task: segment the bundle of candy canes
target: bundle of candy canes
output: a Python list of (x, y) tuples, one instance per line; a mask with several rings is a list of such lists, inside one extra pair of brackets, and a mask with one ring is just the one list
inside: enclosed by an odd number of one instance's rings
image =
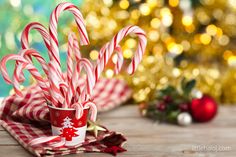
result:
[[(66, 2), (58, 5), (51, 14), (49, 24), (49, 31), (40, 23), (35, 22), (28, 24), (22, 32), (21, 41), (22, 50), (17, 54), (10, 54), (2, 58), (0, 68), (3, 76), (6, 82), (13, 85), (16, 94), (22, 97), (22, 92), (19, 85), (25, 80), (23, 70), (27, 69), (36, 80), (43, 93), (45, 98), (50, 105), (63, 108), (75, 108), (77, 117), (80, 117), (83, 113), (83, 107), (91, 107), (95, 112), (96, 107), (90, 100), (93, 89), (101, 74), (113, 53), (117, 53), (118, 59), (114, 70), (116, 74), (120, 72), (123, 62), (123, 56), (121, 48), (119, 44), (123, 38), (132, 33), (137, 35), (139, 40), (137, 49), (127, 69), (128, 74), (133, 74), (141, 60), (145, 50), (147, 41), (146, 39), (145, 32), (137, 26), (128, 26), (122, 29), (113, 37), (111, 41), (107, 43), (101, 48), (96, 65), (94, 65), (87, 59), (82, 57), (78, 41), (74, 33), (70, 33), (68, 36), (67, 65), (67, 69), (66, 73), (62, 73), (59, 51), (59, 46), (57, 30), (59, 17), (63, 11), (68, 11), (72, 13), (78, 28), (80, 40), (80, 45), (89, 45), (89, 40), (82, 14), (76, 6), (70, 3)], [(50, 61), (47, 63), (40, 53), (35, 50), (30, 48), (28, 37), (31, 30), (37, 30), (41, 35), (47, 48)], [(15, 60), (16, 63), (13, 75), (11, 79), (6, 67), (6, 63), (11, 60)], [(34, 65), (32, 59), (33, 57), (40, 63), (45, 74), (45, 77), (42, 76)], [(79, 86), (78, 81), (83, 69), (86, 73), (85, 86)], [(94, 115), (92, 119), (96, 120), (96, 115)]]

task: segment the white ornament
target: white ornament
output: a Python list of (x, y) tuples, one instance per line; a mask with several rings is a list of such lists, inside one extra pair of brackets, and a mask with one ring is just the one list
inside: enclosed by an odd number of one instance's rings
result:
[(192, 118), (190, 114), (186, 112), (183, 112), (179, 114), (177, 118), (177, 121), (179, 125), (183, 126), (187, 126), (191, 124), (192, 122)]
[(200, 90), (194, 89), (191, 91), (191, 96), (194, 98), (202, 98), (203, 94)]

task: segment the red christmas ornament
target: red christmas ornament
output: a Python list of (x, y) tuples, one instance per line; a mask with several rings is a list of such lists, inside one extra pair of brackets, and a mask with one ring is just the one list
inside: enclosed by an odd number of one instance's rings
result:
[(200, 98), (193, 99), (190, 106), (191, 110), (191, 114), (194, 120), (198, 122), (205, 122), (209, 121), (214, 118), (217, 112), (217, 104), (213, 98), (207, 95), (203, 95), (203, 96), (204, 97)]

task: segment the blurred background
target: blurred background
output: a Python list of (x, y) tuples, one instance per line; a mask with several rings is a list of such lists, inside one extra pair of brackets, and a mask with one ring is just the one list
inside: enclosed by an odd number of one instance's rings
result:
[[(98, 55), (99, 49), (107, 42), (123, 27), (130, 24), (138, 25), (147, 32), (148, 44), (144, 59), (133, 77), (128, 77), (126, 73), (121, 73), (118, 77), (126, 80), (130, 84), (134, 91), (133, 98), (135, 102), (151, 101), (153, 92), (162, 88), (168, 84), (177, 85), (183, 77), (197, 80), (197, 88), (204, 93), (210, 94), (217, 100), (223, 104), (232, 104), (236, 102), (236, 28), (236, 0), (134, 0), (66, 0), (72, 2), (79, 7), (85, 18), (91, 44), (86, 47), (82, 47), (83, 54), (88, 56), (91, 60), (96, 60)], [(37, 21), (48, 27), (50, 13), (61, 0), (50, 1), (30, 0), (0, 0), (0, 58), (5, 55), (11, 53), (18, 53), (20, 49), (20, 38), (22, 30), (27, 23)], [(67, 34), (71, 31), (77, 32), (75, 23), (70, 13), (64, 12), (60, 18), (59, 23), (59, 37), (61, 56), (64, 69), (65, 65), (67, 43)], [(47, 52), (40, 35), (36, 32), (32, 31), (29, 38), (31, 42), (31, 47), (37, 49), (41, 54), (47, 58)], [(125, 58), (129, 61), (137, 45), (137, 40), (134, 38), (127, 38), (122, 44), (122, 50)], [(0, 77), (0, 96), (7, 96), (12, 87), (4, 82), (2, 77)], [(116, 62), (118, 56), (113, 56), (111, 62), (104, 73), (104, 77), (113, 77), (113, 62)], [(26, 72), (29, 78), (24, 85), (34, 82)], [(14, 64), (8, 64), (9, 70), (13, 70)]]

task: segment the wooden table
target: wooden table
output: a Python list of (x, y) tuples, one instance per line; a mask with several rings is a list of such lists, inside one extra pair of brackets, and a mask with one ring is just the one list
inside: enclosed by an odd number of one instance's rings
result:
[[(218, 116), (212, 122), (203, 124), (195, 124), (187, 127), (183, 127), (172, 125), (155, 123), (150, 120), (140, 117), (137, 106), (127, 105), (99, 115), (100, 123), (106, 126), (112, 130), (115, 130), (124, 133), (128, 140), (125, 148), (129, 151), (119, 154), (118, 156), (130, 157), (134, 156), (141, 157), (211, 157), (225, 157), (227, 156), (236, 157), (236, 107), (221, 107)], [(2, 128), (0, 128), (0, 157), (27, 157), (31, 155), (26, 151)], [(68, 155), (70, 156), (93, 157), (91, 156), (105, 157), (109, 157), (112, 155), (99, 153), (85, 153), (78, 155)]]

